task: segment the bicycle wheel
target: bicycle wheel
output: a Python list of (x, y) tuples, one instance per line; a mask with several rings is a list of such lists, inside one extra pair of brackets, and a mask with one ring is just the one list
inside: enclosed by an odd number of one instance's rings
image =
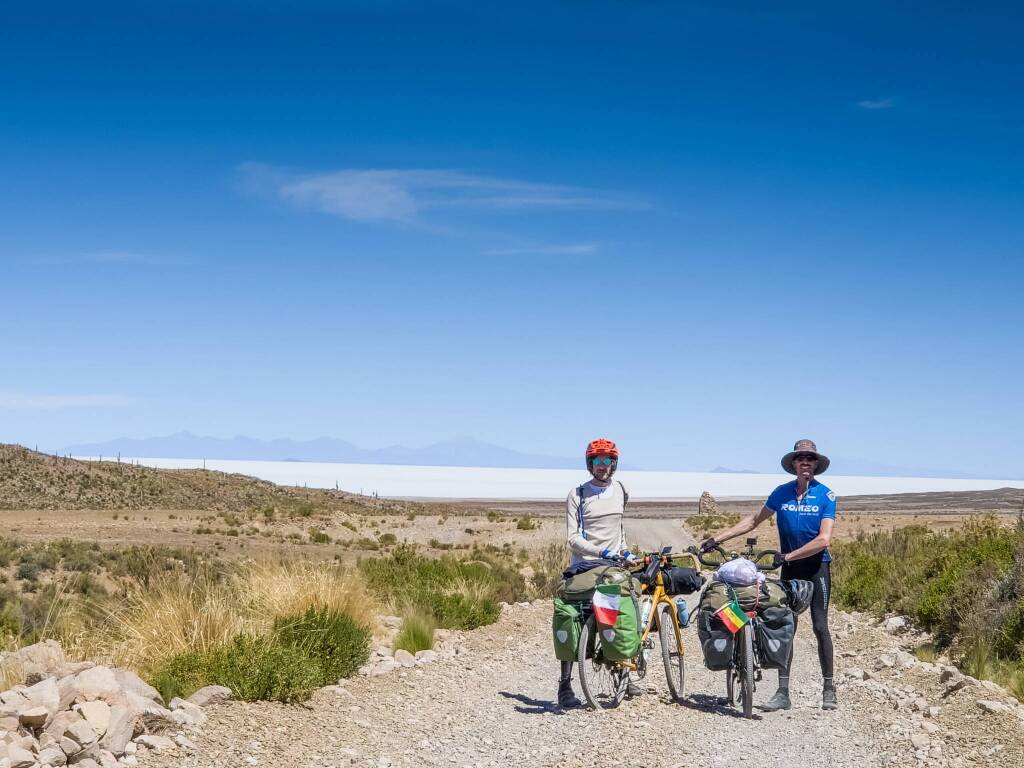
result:
[(622, 702), (626, 692), (628, 680), (628, 671), (614, 662), (604, 658), (602, 642), (595, 618), (592, 614), (583, 625), (579, 641), (578, 664), (581, 687), (587, 703), (594, 709), (608, 709), (616, 707)]
[(659, 637), (663, 662), (670, 695), (677, 702), (682, 702), (684, 695), (685, 673), (685, 658), (677, 640), (676, 629), (678, 625), (672, 612), (667, 605), (663, 604), (659, 608), (658, 615)]
[(735, 702), (735, 690), (736, 666), (734, 665), (726, 670), (726, 690), (727, 694), (726, 698), (728, 707), (734, 706)]
[(753, 639), (753, 626), (749, 622), (740, 629), (740, 636), (738, 640), (740, 644), (740, 690), (744, 717), (751, 718), (753, 709), (754, 674)]

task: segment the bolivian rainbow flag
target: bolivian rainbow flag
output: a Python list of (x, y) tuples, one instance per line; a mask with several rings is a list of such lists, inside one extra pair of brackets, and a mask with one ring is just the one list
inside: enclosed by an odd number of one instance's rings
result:
[(615, 626), (619, 611), (620, 597), (620, 589), (618, 585), (598, 585), (592, 599), (592, 606), (595, 618), (598, 624), (606, 626)]
[(718, 616), (727, 629), (734, 634), (740, 630), (749, 621), (749, 617), (742, 609), (738, 602), (734, 600), (726, 604), (716, 611), (714, 615)]

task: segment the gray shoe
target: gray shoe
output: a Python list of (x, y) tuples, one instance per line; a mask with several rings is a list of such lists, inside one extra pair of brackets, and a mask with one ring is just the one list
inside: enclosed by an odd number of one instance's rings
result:
[(838, 709), (838, 703), (836, 691), (834, 688), (824, 688), (822, 697), (823, 701), (822, 705), (822, 709), (827, 710), (834, 710)]
[(776, 692), (768, 701), (758, 707), (760, 710), (769, 712), (781, 710), (789, 710), (792, 706), (788, 690), (780, 688)]
[(573, 692), (570, 681), (559, 682), (557, 699), (559, 707), (563, 709), (569, 709), (582, 707), (582, 703)]

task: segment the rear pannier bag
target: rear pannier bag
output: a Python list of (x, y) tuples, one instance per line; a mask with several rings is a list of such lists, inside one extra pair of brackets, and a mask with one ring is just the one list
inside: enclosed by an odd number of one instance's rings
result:
[(688, 595), (699, 590), (703, 584), (703, 579), (695, 569), (687, 567), (676, 566), (666, 569), (663, 573), (664, 589), (669, 596)]
[(581, 628), (581, 606), (555, 597), (552, 624), (553, 643), (556, 657), (559, 661), (576, 661)]
[(595, 621), (596, 630), (600, 638), (600, 643), (605, 658), (615, 661), (620, 661), (633, 658), (639, 653), (640, 647), (639, 614), (639, 605), (636, 596), (632, 593), (619, 595), (618, 611), (614, 625), (611, 626)]
[(702, 607), (698, 613), (697, 622), (698, 638), (701, 644), (706, 668), (712, 671), (719, 671), (728, 669), (733, 657), (733, 649), (734, 637), (714, 614), (713, 610)]
[(795, 620), (793, 611), (787, 606), (768, 608), (761, 612), (754, 626), (761, 654), (761, 666), (768, 669), (785, 669), (791, 657), (795, 633)]

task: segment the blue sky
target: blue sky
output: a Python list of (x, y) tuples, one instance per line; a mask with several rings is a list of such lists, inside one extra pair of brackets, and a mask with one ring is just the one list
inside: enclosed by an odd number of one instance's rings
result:
[(468, 435), (530, 452), (572, 456), (591, 436), (612, 436), (641, 467), (772, 467), (794, 438), (810, 435), (832, 456), (999, 476), (1024, 476), (1024, 208), (1020, 53), (1024, 14), (1008, 5), (869, 3), (842, 10), (806, 3), (570, 3), (240, 2), (227, 3), (38, 4), (8, 13), (0, 33), (0, 439), (44, 446), (188, 430), (209, 435), (307, 438), (326, 434), (371, 447)]

